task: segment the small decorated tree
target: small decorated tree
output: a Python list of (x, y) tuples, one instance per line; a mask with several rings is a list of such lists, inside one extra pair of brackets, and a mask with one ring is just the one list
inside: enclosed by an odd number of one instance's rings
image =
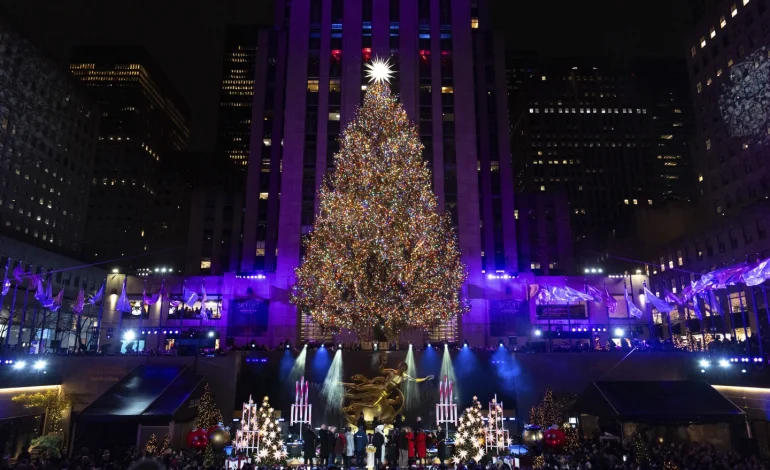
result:
[(203, 463), (206, 468), (213, 466), (215, 463), (215, 452), (213, 446), (210, 441), (205, 450), (204, 455), (204, 459)]
[(481, 412), (481, 404), (476, 396), (474, 396), (472, 405), (465, 410), (459, 420), (455, 440), (453, 459), (454, 463), (460, 463), (472, 459), (478, 462), (484, 457), (485, 451), (485, 428)]
[(162, 445), (160, 447), (159, 454), (163, 454), (168, 450), (170, 449), (170, 435), (166, 434), (163, 441)]
[(554, 425), (561, 425), (563, 422), (563, 411), (559, 404), (555, 402), (552, 390), (549, 386), (546, 391), (542, 403), (531, 408), (529, 420), (531, 424), (537, 425), (544, 429), (548, 428)]
[(279, 421), (273, 418), (274, 410), (270, 405), (269, 398), (265, 396), (258, 411), (257, 418), (258, 446), (257, 454), (254, 458), (257, 466), (272, 468), (281, 465), (287, 456), (279, 427)]
[(208, 384), (206, 384), (203, 396), (201, 397), (195, 424), (197, 428), (207, 429), (218, 424), (219, 423), (224, 421), (221, 413), (214, 401)]
[(148, 456), (152, 456), (155, 455), (158, 449), (157, 445), (158, 445), (157, 439), (155, 434), (153, 433), (150, 438), (146, 443), (145, 446), (145, 450)]

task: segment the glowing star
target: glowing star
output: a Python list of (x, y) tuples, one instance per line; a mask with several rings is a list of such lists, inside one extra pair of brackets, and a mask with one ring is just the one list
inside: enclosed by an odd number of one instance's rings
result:
[(370, 82), (377, 83), (390, 83), (390, 79), (394, 74), (388, 59), (384, 60), (380, 58), (374, 58), (371, 62), (365, 65), (367, 76)]

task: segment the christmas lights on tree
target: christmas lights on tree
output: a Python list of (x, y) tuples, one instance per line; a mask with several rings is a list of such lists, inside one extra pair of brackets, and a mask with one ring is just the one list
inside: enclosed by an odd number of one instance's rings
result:
[(554, 399), (552, 390), (549, 386), (545, 393), (544, 398), (541, 404), (533, 406), (530, 411), (530, 415), (529, 419), (531, 424), (537, 425), (544, 429), (546, 429), (554, 425), (560, 425), (563, 421), (563, 407), (558, 404)]
[(166, 434), (162, 443), (160, 447), (159, 454), (163, 454), (170, 449), (170, 435)]
[(466, 409), (458, 421), (458, 427), (455, 436), (455, 443), (453, 457), (454, 463), (458, 464), (462, 462), (466, 462), (471, 459), (478, 463), (484, 456), (485, 452), (485, 437), (486, 431), (481, 412), (481, 404), (475, 395), (471, 406)]
[(223, 422), (223, 418), (221, 412), (216, 405), (210, 392), (209, 385), (206, 384), (203, 396), (201, 397), (195, 422), (195, 426), (199, 428), (208, 430), (211, 427)]
[(336, 169), (324, 182), (319, 191), (320, 211), (312, 232), (306, 240), (306, 254), (301, 267), (297, 269), (291, 300), (303, 313), (308, 314), (321, 326), (332, 331), (347, 329), (362, 332), (377, 328), (389, 339), (409, 328), (427, 329), (468, 311), (467, 304), (460, 297), (460, 290), (467, 275), (448, 214), (438, 214), (436, 198), (431, 189), (431, 173), (422, 158), (422, 147), (416, 130), (387, 84), (392, 72), (385, 61), (376, 61), (368, 66), (372, 82), (354, 120), (346, 126), (340, 142), (340, 151), (335, 157)]
[(157, 444), (157, 439), (155, 434), (153, 433), (150, 438), (146, 443), (145, 446), (145, 450), (148, 456), (154, 456), (158, 449)]
[(272, 468), (283, 464), (287, 456), (287, 452), (285, 451), (278, 420), (274, 418), (274, 410), (269, 403), (269, 398), (265, 396), (256, 415), (255, 424), (258, 442), (256, 451), (253, 457), (256, 464), (260, 467)]

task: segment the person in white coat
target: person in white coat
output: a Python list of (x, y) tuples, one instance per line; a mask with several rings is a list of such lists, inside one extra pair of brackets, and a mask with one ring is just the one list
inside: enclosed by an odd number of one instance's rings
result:
[(345, 437), (346, 439), (346, 445), (344, 463), (346, 468), (350, 468), (351, 460), (355, 453), (354, 435), (352, 432), (350, 427), (346, 427)]
[(387, 442), (387, 439), (384, 433), (384, 425), (378, 425), (375, 429), (375, 433), (372, 439), (372, 445), (374, 445), (376, 449), (375, 460), (375, 468), (379, 468), (380, 464), (385, 461), (385, 450)]

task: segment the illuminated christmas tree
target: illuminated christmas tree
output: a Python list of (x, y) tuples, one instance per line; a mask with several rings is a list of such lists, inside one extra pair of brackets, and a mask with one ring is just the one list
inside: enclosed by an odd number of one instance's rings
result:
[(203, 429), (207, 429), (224, 421), (221, 412), (216, 405), (210, 392), (209, 385), (206, 384), (203, 396), (201, 397), (195, 422), (195, 426)]
[(543, 430), (555, 425), (561, 425), (564, 421), (564, 410), (562, 406), (554, 400), (553, 393), (549, 386), (546, 390), (543, 401), (538, 405), (533, 406), (530, 411), (529, 424), (540, 426)]
[(167, 433), (164, 438), (163, 442), (160, 447), (159, 454), (164, 454), (166, 451), (170, 449), (170, 437)]
[(272, 468), (283, 464), (287, 454), (284, 448), (284, 443), (282, 439), (278, 420), (274, 418), (274, 409), (270, 406), (268, 397), (265, 396), (257, 414), (256, 421), (256, 427), (258, 434), (258, 449), (256, 453), (253, 457), (257, 466)]
[(157, 446), (157, 439), (155, 434), (153, 433), (150, 438), (146, 443), (145, 446), (145, 450), (148, 456), (151, 456), (155, 454), (158, 449)]
[(340, 142), (340, 151), (335, 157), (336, 169), (324, 182), (319, 191), (320, 210), (313, 231), (306, 241), (306, 253), (302, 266), (296, 270), (296, 283), (293, 288), (292, 301), (302, 313), (309, 314), (321, 326), (335, 332), (342, 328), (363, 332), (376, 328), (390, 339), (406, 328), (426, 329), (467, 311), (467, 305), (459, 296), (466, 275), (449, 215), (438, 214), (436, 198), (431, 189), (431, 173), (422, 158), (422, 147), (416, 129), (386, 83), (392, 73), (386, 61), (376, 60), (368, 66), (372, 82), (354, 120), (346, 126)]
[(458, 425), (455, 437), (455, 443), (453, 456), (453, 460), (457, 465), (461, 462), (466, 462), (471, 459), (478, 463), (483, 457), (485, 453), (485, 437), (486, 431), (481, 412), (481, 404), (474, 395), (472, 405), (465, 410), (458, 421)]

